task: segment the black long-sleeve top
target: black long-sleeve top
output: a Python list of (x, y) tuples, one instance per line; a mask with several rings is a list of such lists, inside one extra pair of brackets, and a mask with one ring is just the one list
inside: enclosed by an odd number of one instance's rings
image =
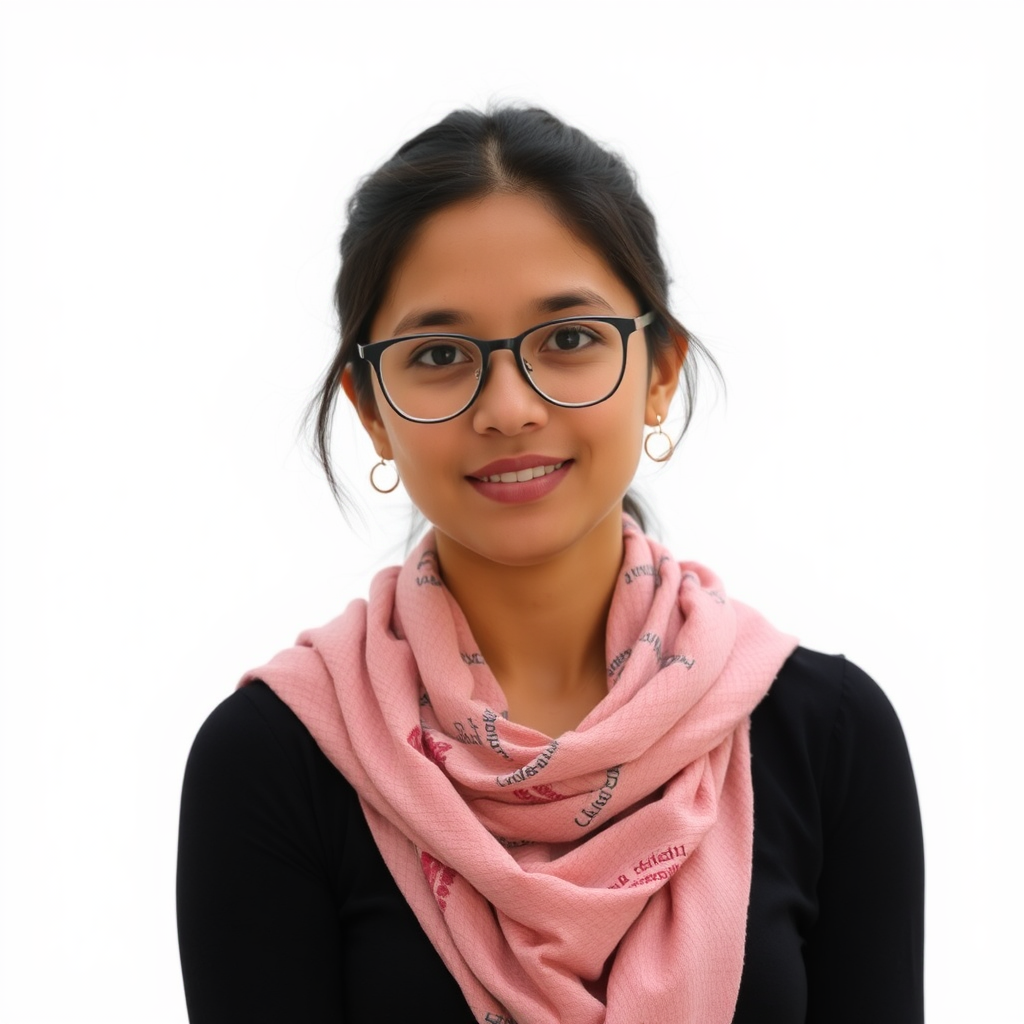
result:
[[(262, 683), (236, 691), (211, 714), (196, 738), (187, 764), (181, 809), (177, 893), (180, 948), (190, 1022), (389, 1024), (407, 1021), (470, 1024), (474, 1019), (459, 989), (401, 894), (376, 848), (355, 793), (290, 710)], [(752, 776), (755, 812), (752, 878), (743, 975), (733, 1024), (919, 1024), (923, 1019), (923, 855), (919, 810), (908, 752), (896, 714), (878, 686), (851, 662), (797, 648), (751, 718)]]

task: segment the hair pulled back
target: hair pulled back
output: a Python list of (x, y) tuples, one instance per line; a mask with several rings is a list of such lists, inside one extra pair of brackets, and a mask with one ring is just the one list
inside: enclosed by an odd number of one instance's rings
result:
[[(696, 389), (695, 353), (715, 362), (668, 309), (668, 274), (659, 250), (654, 217), (639, 193), (634, 174), (624, 160), (543, 109), (506, 106), (483, 113), (473, 110), (456, 110), (403, 145), (394, 156), (362, 181), (348, 204), (348, 220), (340, 242), (341, 266), (334, 293), (341, 331), (338, 349), (309, 408), (315, 428), (315, 450), (336, 499), (342, 498), (330, 460), (331, 423), (343, 370), (350, 365), (358, 401), (373, 402), (370, 366), (357, 356), (356, 345), (369, 341), (370, 326), (384, 298), (394, 268), (419, 225), (432, 214), (458, 201), (506, 192), (529, 194), (544, 200), (565, 224), (601, 254), (645, 309), (657, 314), (645, 333), (652, 359), (686, 350), (681, 381), (685, 397), (684, 432), (690, 421)], [(625, 510), (642, 521), (643, 516), (630, 495)]]

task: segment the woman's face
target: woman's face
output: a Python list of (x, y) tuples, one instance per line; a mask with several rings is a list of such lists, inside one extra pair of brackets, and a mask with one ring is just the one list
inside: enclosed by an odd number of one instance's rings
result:
[[(574, 410), (550, 405), (525, 382), (510, 351), (493, 353), (484, 387), (469, 410), (443, 423), (421, 424), (402, 419), (388, 406), (374, 377), (375, 408), (356, 406), (379, 454), (394, 461), (409, 496), (435, 528), (443, 566), (445, 549), (455, 545), (474, 555), (504, 565), (534, 565), (619, 532), (620, 505), (637, 467), (644, 425), (665, 417), (678, 378), (678, 366), (650, 368), (642, 331), (630, 337), (624, 376), (615, 394), (599, 405)], [(548, 319), (589, 315), (636, 317), (646, 312), (598, 253), (564, 226), (538, 198), (519, 194), (496, 194), (447, 206), (424, 222), (395, 268), (385, 298), (372, 323), (370, 341), (434, 330), (489, 339), (512, 337)], [(561, 467), (528, 482), (492, 483), (484, 477), (542, 466)], [(350, 376), (344, 388), (353, 397)]]

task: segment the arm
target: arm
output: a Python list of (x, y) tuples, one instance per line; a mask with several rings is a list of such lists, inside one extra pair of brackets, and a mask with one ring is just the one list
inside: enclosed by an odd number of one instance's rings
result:
[(855, 666), (845, 663), (841, 694), (821, 779), (823, 862), (818, 888), (819, 914), (805, 950), (808, 984), (808, 1024), (919, 1024), (923, 1019), (923, 943), (924, 873), (921, 822), (913, 774), (903, 733), (892, 707), (877, 685)]
[(313, 798), (316, 782), (292, 737), (273, 728), (266, 701), (243, 689), (215, 709), (198, 734), (186, 766), (181, 808), (177, 887), (179, 941), (189, 1017), (192, 1024), (219, 1022), (344, 1022), (341, 968), (343, 950), (336, 895), (332, 889)]

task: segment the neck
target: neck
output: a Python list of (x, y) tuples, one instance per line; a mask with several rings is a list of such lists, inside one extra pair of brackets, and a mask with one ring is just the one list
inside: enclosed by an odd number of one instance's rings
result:
[(483, 656), (507, 697), (510, 718), (554, 735), (576, 726), (607, 692), (605, 637), (607, 619), (623, 555), (621, 516), (617, 511), (570, 549), (541, 564), (517, 566), (502, 565), (486, 559), (440, 534), (436, 535), (438, 557), (444, 582), (459, 604)]

